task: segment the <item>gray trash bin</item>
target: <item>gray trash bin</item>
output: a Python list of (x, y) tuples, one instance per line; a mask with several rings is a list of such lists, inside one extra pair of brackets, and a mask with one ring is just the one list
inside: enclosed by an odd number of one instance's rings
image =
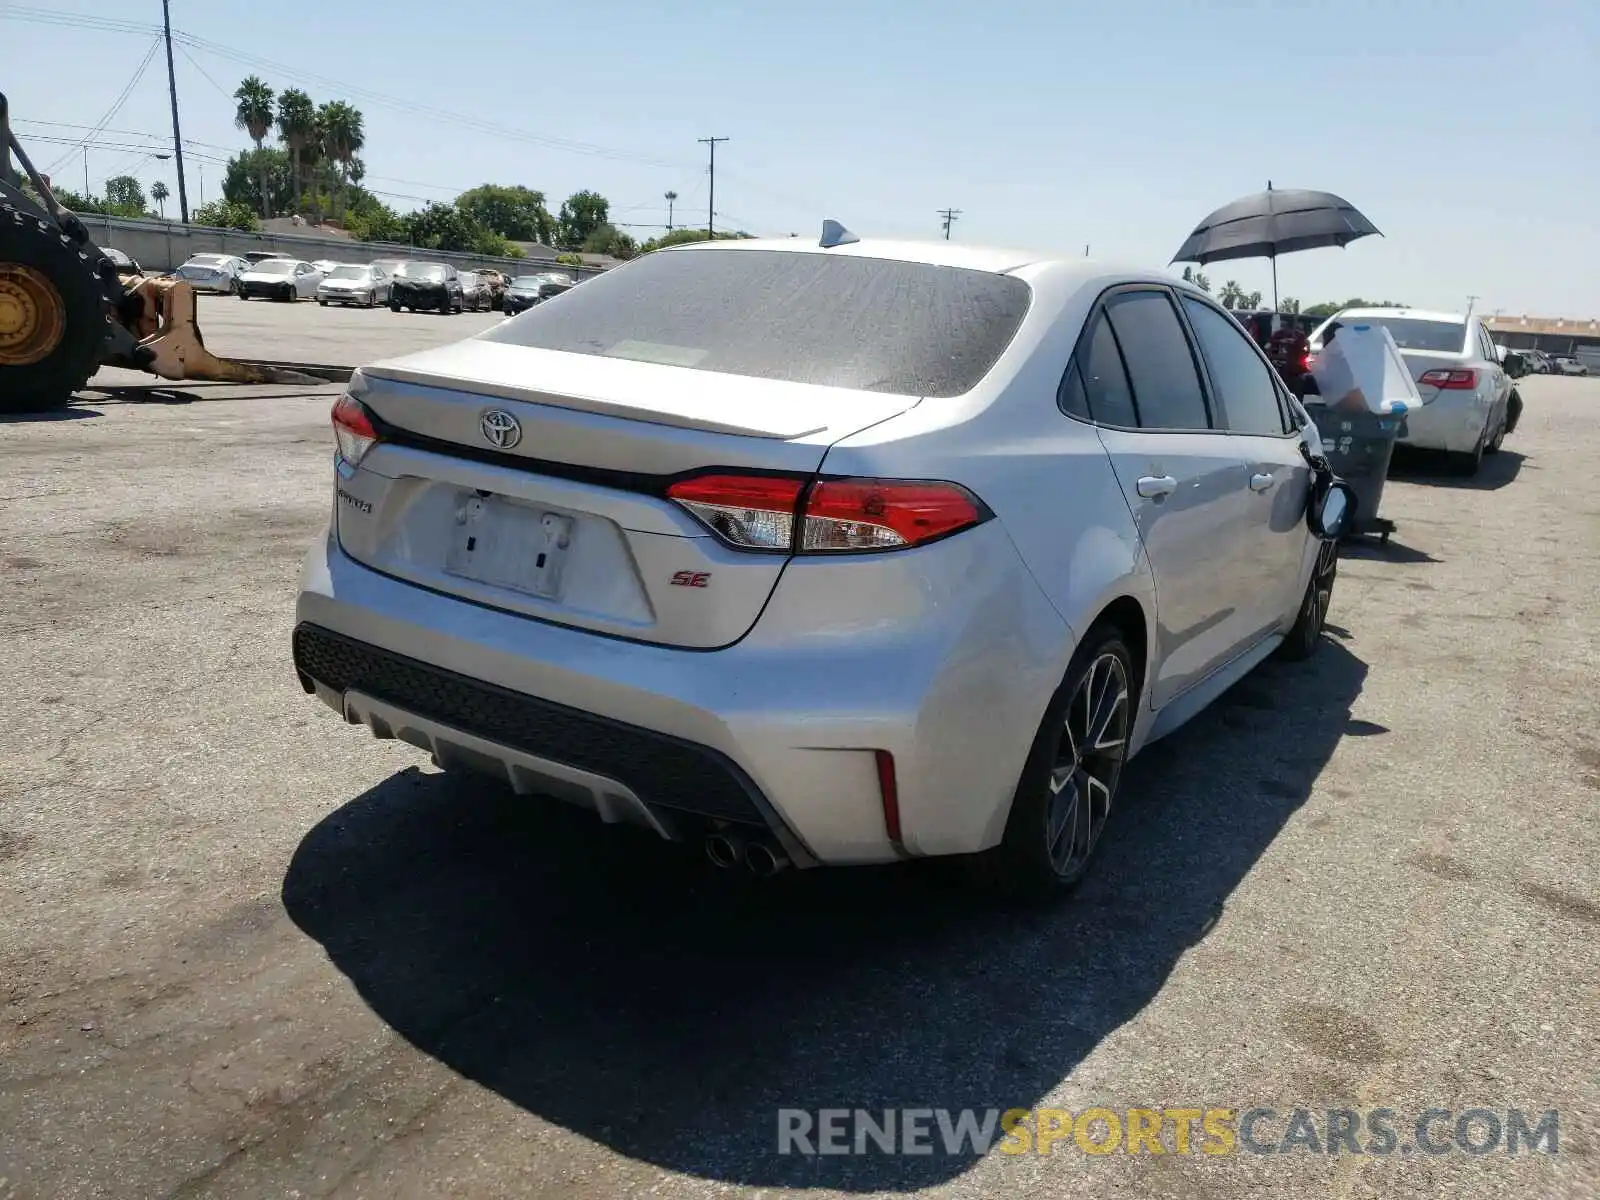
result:
[(1396, 526), (1379, 515), (1379, 507), (1395, 444), (1404, 424), (1404, 415), (1384, 415), (1334, 409), (1309, 397), (1304, 406), (1316, 425), (1325, 455), (1336, 474), (1350, 485), (1357, 498), (1357, 511), (1352, 534), (1378, 534), (1385, 543)]

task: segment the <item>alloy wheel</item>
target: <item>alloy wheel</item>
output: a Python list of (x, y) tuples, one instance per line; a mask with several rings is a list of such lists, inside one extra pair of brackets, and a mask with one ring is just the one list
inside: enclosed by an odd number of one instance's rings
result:
[(1074, 879), (1084, 871), (1109, 817), (1127, 747), (1131, 713), (1128, 671), (1120, 655), (1107, 652), (1092, 661), (1067, 707), (1055, 762), (1049, 777), (1049, 798), (1044, 807), (1046, 849), (1052, 869), (1064, 880)]

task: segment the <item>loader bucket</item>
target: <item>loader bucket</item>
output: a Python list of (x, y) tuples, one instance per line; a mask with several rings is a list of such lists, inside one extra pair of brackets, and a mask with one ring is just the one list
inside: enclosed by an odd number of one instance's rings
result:
[(108, 355), (105, 365), (146, 371), (170, 380), (190, 380), (245, 384), (321, 385), (324, 379), (282, 367), (232, 361), (215, 356), (206, 349), (196, 318), (196, 294), (191, 284), (180, 278), (143, 278), (123, 276), (127, 289), (117, 307), (117, 317), (137, 346)]

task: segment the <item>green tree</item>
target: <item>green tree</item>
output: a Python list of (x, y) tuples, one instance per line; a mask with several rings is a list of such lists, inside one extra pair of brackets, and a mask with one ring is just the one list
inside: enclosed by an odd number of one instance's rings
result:
[(317, 130), (322, 150), (328, 163), (337, 171), (338, 195), (335, 211), (342, 216), (348, 204), (348, 191), (351, 181), (351, 170), (365, 144), (363, 113), (345, 101), (335, 100), (324, 104), (317, 110)]
[(143, 217), (147, 211), (145, 194), (141, 185), (135, 177), (128, 175), (119, 175), (107, 179), (105, 186), (105, 198), (107, 209), (115, 215), (133, 217)]
[(52, 183), (51, 190), (58, 202), (65, 208), (75, 213), (86, 214), (104, 214), (109, 212), (108, 206), (101, 200), (92, 196), (79, 194)]
[(171, 195), (167, 186), (163, 181), (157, 180), (151, 187), (150, 195), (157, 205), (161, 215), (164, 220), (164, 201)]
[(1403, 308), (1410, 307), (1407, 303), (1389, 300), (1375, 301), (1357, 297), (1353, 297), (1341, 303), (1323, 302), (1306, 307), (1302, 310), (1304, 315), (1316, 317), (1328, 317), (1344, 309), (1353, 308)]
[(1203, 292), (1210, 293), (1210, 282), (1209, 277), (1189, 266), (1185, 266), (1182, 276), (1183, 280), (1192, 284)]
[(1294, 297), (1281, 297), (1278, 303), (1278, 312), (1289, 315), (1296, 315), (1300, 313), (1301, 309), (1300, 301)]
[(485, 183), (458, 196), (454, 202), (470, 219), (503, 238), (518, 241), (535, 241), (547, 244), (553, 243), (557, 235), (556, 220), (548, 210), (544, 193), (520, 185), (508, 186)]
[(1239, 307), (1246, 310), (1259, 310), (1262, 302), (1262, 293), (1258, 290), (1242, 295)]
[(254, 231), (259, 229), (259, 223), (252, 209), (244, 205), (221, 199), (202, 205), (193, 212), (192, 219), (194, 224), (208, 227)]
[(631, 259), (639, 253), (637, 241), (608, 222), (597, 227), (584, 241), (581, 248), (583, 253), (605, 255), (624, 260)]
[(409, 213), (403, 218), (405, 239), (422, 248), (442, 250), (473, 251), (487, 232), (453, 205), (433, 201), (422, 209)]
[[(236, 101), (235, 126), (245, 131), (255, 144), (257, 155), (262, 153), (265, 138), (272, 132), (275, 116), (273, 90), (258, 76), (252, 75), (244, 79), (233, 95)], [(272, 196), (265, 171), (265, 163), (257, 158), (263, 172), (258, 179), (258, 210), (263, 217), (271, 215)]]
[(609, 221), (609, 203), (603, 196), (591, 190), (583, 190), (573, 194), (562, 204), (558, 217), (558, 243), (564, 248), (575, 249), (581, 246), (595, 230)]
[(1245, 295), (1236, 280), (1228, 280), (1223, 285), (1221, 290), (1218, 294), (1218, 300), (1225, 308), (1234, 309), (1241, 307), (1241, 303)]
[[(644, 242), (638, 249), (641, 254), (671, 246), (708, 240), (706, 228), (696, 229), (681, 228)], [(730, 240), (749, 239), (752, 235), (744, 231), (720, 231), (715, 232), (715, 240)]]
[(565, 252), (557, 254), (555, 261), (559, 264), (568, 266), (579, 267), (584, 265), (581, 257), (578, 253)]
[(312, 157), (317, 134), (316, 108), (310, 96), (298, 89), (285, 89), (278, 98), (277, 125), (279, 136), (289, 153), (292, 169), (294, 211), (299, 211), (306, 168)]
[(291, 196), (294, 189), (293, 170), (289, 153), (276, 147), (268, 146), (257, 150), (244, 151), (230, 159), (226, 166), (222, 189), (224, 198), (234, 203), (242, 204), (267, 217), (280, 213), (279, 204)]

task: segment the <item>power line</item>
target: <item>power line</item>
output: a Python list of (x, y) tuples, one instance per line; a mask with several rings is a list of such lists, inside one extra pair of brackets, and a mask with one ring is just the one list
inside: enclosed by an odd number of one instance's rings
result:
[[(95, 126), (91, 128), (90, 133), (78, 142), (75, 149), (84, 145), (113, 119), (129, 98), (153, 59), (160, 44), (160, 38), (153, 40), (136, 70), (110, 107)], [(73, 151), (69, 150), (47, 168), (43, 173), (47, 175), (56, 171), (72, 157)]]
[(714, 238), (714, 222), (715, 210), (714, 206), (715, 184), (715, 148), (718, 143), (730, 141), (729, 137), (708, 137), (697, 139), (700, 143), (708, 145), (710, 156), (708, 174), (710, 194), (708, 201), (708, 223), (707, 228), (708, 240)]
[[(288, 64), (267, 59), (179, 30), (172, 30), (173, 43), (244, 66), (413, 116), (420, 116), (495, 136), (571, 153), (660, 168), (681, 170), (684, 164), (586, 142), (543, 135), (495, 122), (417, 103), (402, 97), (352, 84), (348, 80), (319, 75)], [(76, 13), (59, 13), (27, 6), (0, 5), (0, 17), (68, 27), (127, 33), (163, 33), (160, 26)]]
[(952, 225), (962, 214), (962, 210), (951, 208), (936, 211), (943, 219), (943, 228), (945, 240), (950, 240)]

